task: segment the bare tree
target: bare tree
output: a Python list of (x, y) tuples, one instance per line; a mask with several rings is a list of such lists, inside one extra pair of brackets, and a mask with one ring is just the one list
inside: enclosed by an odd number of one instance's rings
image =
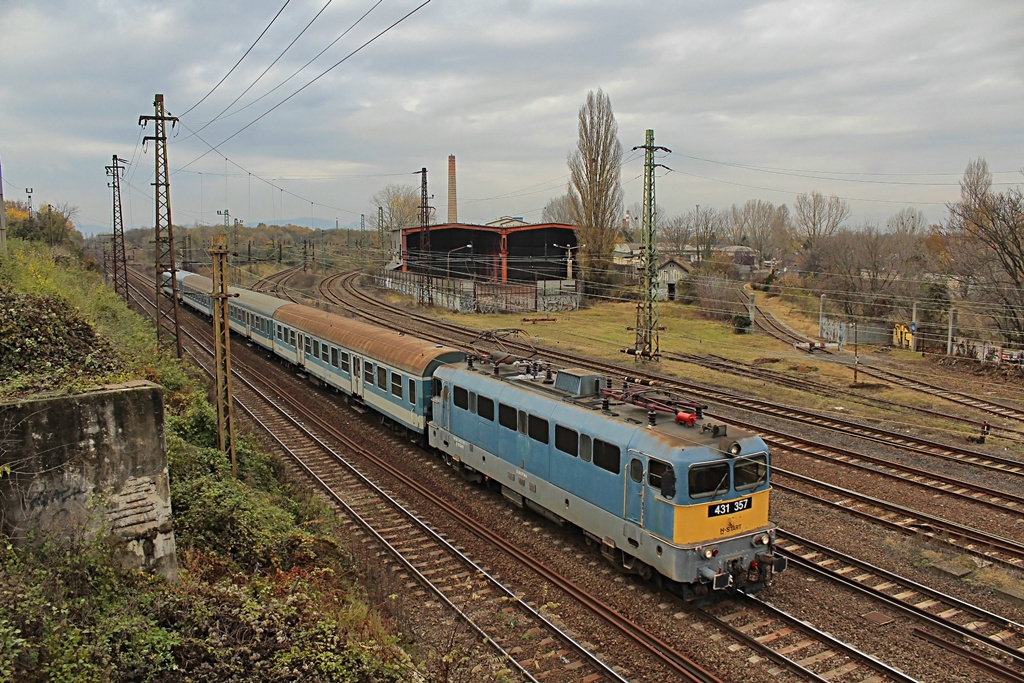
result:
[(569, 194), (563, 194), (548, 201), (543, 210), (542, 215), (542, 222), (547, 223), (554, 223), (573, 224), (572, 205)]
[(693, 211), (688, 213), (689, 221), (692, 226), (692, 232), (697, 252), (698, 259), (702, 261), (710, 259), (713, 249), (717, 245), (727, 223), (726, 215), (710, 207), (701, 208), (698, 204)]
[(990, 317), (1007, 342), (1024, 346), (1024, 195), (1019, 187), (996, 193), (991, 190), (992, 181), (986, 160), (980, 157), (968, 164), (961, 182), (961, 200), (948, 205), (947, 229), (952, 242), (959, 244), (951, 260), (965, 284), (974, 284), (966, 290), (989, 305)]
[(419, 224), (419, 210), (421, 199), (419, 190), (411, 185), (392, 184), (387, 185), (372, 196), (371, 203), (374, 208), (369, 222), (375, 229), (379, 228), (378, 221), (379, 212), (378, 207), (383, 208), (383, 226), (386, 232), (402, 228), (415, 226)]
[(622, 213), (622, 192), (620, 174), (622, 147), (618, 139), (618, 128), (609, 98), (600, 88), (596, 94), (592, 91), (588, 93), (586, 103), (579, 109), (577, 149), (568, 155), (570, 181), (567, 193), (571, 201), (573, 224), (578, 228), (578, 242), (587, 246), (581, 250), (581, 266), (588, 283), (606, 283), (610, 281), (611, 266), (616, 234)]
[(905, 207), (888, 219), (887, 224), (888, 231), (899, 234), (923, 234), (927, 226), (923, 212), (911, 207)]
[(757, 252), (759, 261), (763, 261), (772, 250), (773, 234), (779, 227), (780, 223), (784, 225), (789, 216), (785, 205), (777, 208), (770, 202), (759, 200), (749, 200), (741, 206), (733, 205), (728, 214), (728, 239), (732, 244), (749, 246)]
[(692, 223), (688, 214), (677, 214), (666, 219), (661, 225), (659, 242), (664, 245), (666, 253), (677, 254), (682, 254), (692, 235)]
[(827, 198), (815, 191), (809, 195), (803, 194), (798, 195), (796, 199), (793, 220), (803, 234), (805, 248), (810, 248), (817, 238), (834, 234), (840, 226), (850, 216), (850, 209), (847, 203), (834, 195)]

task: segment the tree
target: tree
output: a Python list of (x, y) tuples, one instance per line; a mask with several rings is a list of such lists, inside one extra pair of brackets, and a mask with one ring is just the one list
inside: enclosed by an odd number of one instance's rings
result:
[(783, 205), (777, 208), (772, 203), (759, 200), (749, 200), (740, 207), (733, 205), (729, 212), (728, 239), (732, 244), (749, 246), (757, 252), (759, 261), (762, 261), (774, 251), (772, 245), (775, 234), (788, 220), (788, 209)]
[(710, 207), (701, 208), (698, 204), (694, 210), (688, 214), (691, 225), (698, 258), (701, 261), (709, 260), (727, 223), (725, 214)]
[(579, 109), (577, 149), (568, 155), (570, 182), (567, 192), (571, 203), (572, 223), (577, 227), (579, 243), (587, 245), (580, 250), (582, 271), (588, 283), (609, 283), (611, 276), (612, 258), (617, 230), (621, 218), (623, 197), (620, 176), (622, 147), (618, 139), (618, 128), (609, 98), (600, 88), (596, 94), (592, 91), (588, 93), (586, 103)]
[(688, 214), (678, 214), (664, 220), (660, 228), (660, 237), (659, 242), (665, 245), (667, 253), (682, 254), (692, 235), (692, 224)]
[(809, 195), (803, 194), (798, 195), (795, 203), (793, 220), (798, 228), (803, 234), (805, 248), (811, 248), (815, 240), (821, 237), (833, 235), (850, 214), (850, 209), (847, 203), (834, 195), (828, 198), (815, 191)]
[(572, 206), (570, 198), (568, 194), (563, 194), (548, 201), (543, 210), (541, 219), (543, 223), (552, 223), (573, 224)]
[(8, 214), (8, 233), (10, 237), (33, 241), (45, 242), (50, 246), (56, 246), (68, 242), (81, 242), (81, 235), (75, 230), (74, 219), (78, 209), (66, 203), (59, 205), (42, 205), (35, 212), (29, 212), (27, 204), (19, 202), (6, 202)]
[(911, 207), (905, 207), (887, 220), (887, 230), (892, 233), (913, 235), (916, 234), (923, 234), (926, 229), (927, 225), (923, 212)]
[(1006, 341), (1024, 347), (1024, 195), (1019, 187), (1009, 189), (1004, 192), (993, 192), (991, 175), (984, 157), (969, 162), (961, 181), (961, 200), (947, 205), (948, 213), (947, 228), (952, 242), (959, 242), (953, 264), (962, 280), (969, 295), (990, 305), (989, 315)]
[(383, 208), (383, 225), (385, 232), (418, 225), (421, 199), (421, 194), (414, 186), (396, 184), (392, 183), (387, 185), (372, 196), (371, 203), (374, 209), (371, 213), (370, 223), (374, 229), (378, 229), (378, 207)]

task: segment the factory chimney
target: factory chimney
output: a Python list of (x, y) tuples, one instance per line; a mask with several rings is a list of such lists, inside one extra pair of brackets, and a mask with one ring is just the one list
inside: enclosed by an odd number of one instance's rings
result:
[(449, 154), (448, 163), (448, 223), (457, 223), (456, 175), (455, 156)]

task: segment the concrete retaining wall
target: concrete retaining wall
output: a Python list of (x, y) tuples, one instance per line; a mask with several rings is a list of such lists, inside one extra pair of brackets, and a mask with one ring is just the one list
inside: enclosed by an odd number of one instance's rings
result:
[(0, 465), (10, 465), (10, 475), (0, 477), (0, 525), (16, 545), (29, 541), (34, 530), (63, 536), (110, 531), (125, 544), (127, 562), (174, 580), (177, 572), (164, 432), (162, 387), (150, 382), (137, 380), (70, 397), (43, 398), (0, 404)]

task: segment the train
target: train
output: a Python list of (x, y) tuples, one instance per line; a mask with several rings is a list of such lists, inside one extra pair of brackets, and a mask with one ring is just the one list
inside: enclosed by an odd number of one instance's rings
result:
[[(230, 288), (229, 315), (231, 331), (305, 373), (312, 380), (344, 394), (352, 404), (378, 412), (397, 429), (417, 439), (468, 480), (488, 485), (517, 506), (533, 511), (558, 524), (575, 526), (620, 571), (656, 581), (690, 602), (704, 602), (738, 591), (754, 593), (769, 585), (774, 575), (786, 570), (786, 559), (775, 552), (776, 526), (769, 520), (771, 461), (768, 447), (758, 435), (705, 417), (704, 406), (645, 381), (624, 376), (612, 378), (582, 367), (557, 368), (536, 360), (465, 351), (247, 289)], [(185, 306), (210, 317), (212, 281), (203, 275), (177, 271), (179, 298)]]

